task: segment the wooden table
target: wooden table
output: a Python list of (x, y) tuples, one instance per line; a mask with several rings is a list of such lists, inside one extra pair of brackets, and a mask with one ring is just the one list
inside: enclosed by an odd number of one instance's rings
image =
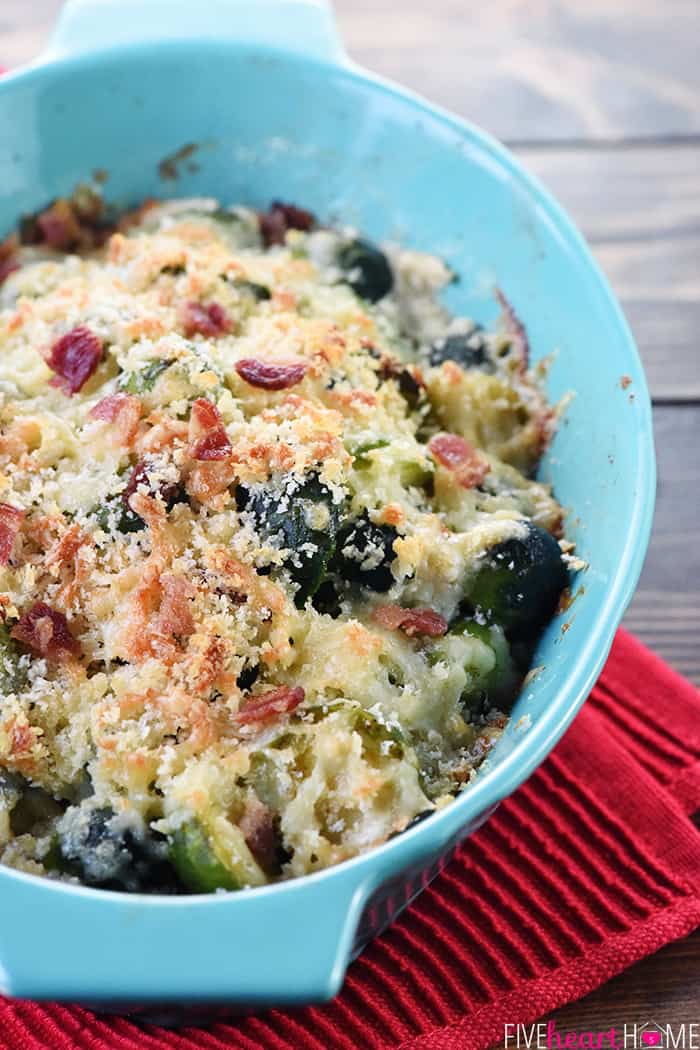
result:
[[(349, 52), (360, 62), (409, 86), (483, 126), (510, 145), (525, 164), (549, 186), (577, 221), (621, 300), (640, 347), (654, 401), (659, 480), (656, 522), (649, 557), (625, 624), (680, 671), (700, 684), (700, 119), (700, 9), (697, 0), (493, 0), (483, 5), (457, 0), (336, 0), (336, 11)], [(700, 1012), (700, 932), (633, 967), (590, 996), (554, 1014), (559, 1028), (604, 1030), (612, 1024), (644, 1022), (652, 1018), (672, 1024), (697, 1020)], [(16, 66), (39, 52), (62, 0), (2, 0), (0, 7), (0, 61)]]

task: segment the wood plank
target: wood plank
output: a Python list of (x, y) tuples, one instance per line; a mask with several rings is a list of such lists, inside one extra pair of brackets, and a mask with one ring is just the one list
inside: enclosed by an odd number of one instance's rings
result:
[[(416, 90), (506, 139), (615, 139), (632, 136), (687, 135), (700, 133), (700, 65), (697, 61), (698, 7), (694, 0), (617, 0), (540, 0), (523, 5), (504, 0), (474, 7), (459, 0), (401, 0), (335, 0), (340, 29), (350, 52), (359, 62)], [(34, 56), (44, 43), (62, 0), (3, 0), (0, 13), (0, 61), (13, 67)]]
[(440, 0), (427, 5), (423, 0), (403, 0), (398, 8), (394, 0), (334, 0), (340, 24), (349, 52), (361, 63), (416, 90), (427, 97), (480, 124), (502, 139), (605, 139), (700, 133), (700, 65), (697, 61), (698, 7), (694, 0), (618, 0), (538, 0), (525, 4), (505, 0), (474, 6), (459, 0)]
[[(671, 1025), (675, 1031), (681, 1023), (687, 1025), (697, 1017), (698, 993), (693, 977), (700, 971), (700, 929), (683, 940), (672, 943), (653, 955), (642, 960), (589, 995), (546, 1016), (542, 1021), (553, 1020), (559, 1032), (576, 1031), (608, 1032), (613, 1025), (618, 1031), (620, 1041), (625, 1024), (641, 1026), (656, 1017), (662, 1026)], [(518, 1024), (518, 1018), (514, 1016), (512, 1021)], [(502, 1040), (499, 1045), (502, 1049), (505, 1045)]]
[(700, 576), (700, 456), (700, 405), (656, 407), (655, 412), (655, 434), (657, 450), (658, 482), (656, 517), (649, 551), (637, 593), (625, 617), (625, 625), (670, 664), (700, 686), (700, 594), (697, 587)]
[(640, 348), (653, 397), (661, 399), (695, 400), (700, 398), (700, 352), (698, 348), (700, 316), (700, 145), (678, 144), (661, 147), (520, 149), (516, 151), (522, 162), (548, 186), (569, 212), (588, 240), (597, 259), (621, 301)]

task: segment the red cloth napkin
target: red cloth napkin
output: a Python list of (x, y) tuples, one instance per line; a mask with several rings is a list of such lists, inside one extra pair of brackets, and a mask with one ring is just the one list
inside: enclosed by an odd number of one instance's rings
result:
[(527, 1024), (591, 991), (634, 962), (700, 925), (700, 835), (688, 817), (700, 804), (700, 697), (696, 690), (622, 630), (591, 698), (548, 760), (458, 852), (454, 861), (408, 911), (351, 966), (343, 992), (330, 1004), (291, 1011), (273, 1011), (212, 1026), (171, 1031), (116, 1018), (101, 1018), (82, 1008), (0, 1000), (0, 1047), (16, 1050), (231, 1050), (357, 1050), (480, 1050), (504, 1039), (504, 1024)]

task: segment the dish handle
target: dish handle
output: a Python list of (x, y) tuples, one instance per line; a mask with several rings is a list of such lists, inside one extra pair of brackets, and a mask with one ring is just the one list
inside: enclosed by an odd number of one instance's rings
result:
[(211, 0), (198, 4), (188, 0), (67, 0), (60, 16), (42, 60), (91, 52), (126, 44), (203, 38), (238, 41), (249, 45), (262, 45), (336, 64), (344, 64), (347, 60), (329, 0)]
[[(329, 1000), (340, 990), (351, 956), (359, 919), (376, 882), (350, 867), (327, 876), (269, 887), (247, 893), (175, 898), (134, 896), (56, 886), (44, 880), (2, 871), (0, 909), (0, 993), (23, 998), (77, 1002), (123, 1011), (144, 1003), (159, 1004), (230, 1003), (244, 1008)], [(36, 939), (27, 936), (27, 916), (32, 916), (31, 927), (42, 935), (39, 965)]]

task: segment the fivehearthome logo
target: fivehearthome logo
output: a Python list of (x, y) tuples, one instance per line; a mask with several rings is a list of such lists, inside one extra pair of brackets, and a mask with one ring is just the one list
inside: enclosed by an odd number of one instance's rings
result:
[(627, 1023), (602, 1031), (560, 1031), (553, 1020), (529, 1025), (507, 1023), (504, 1027), (504, 1050), (700, 1050), (700, 1021), (691, 1021), (674, 1025), (657, 1023), (654, 1019), (641, 1023)]

